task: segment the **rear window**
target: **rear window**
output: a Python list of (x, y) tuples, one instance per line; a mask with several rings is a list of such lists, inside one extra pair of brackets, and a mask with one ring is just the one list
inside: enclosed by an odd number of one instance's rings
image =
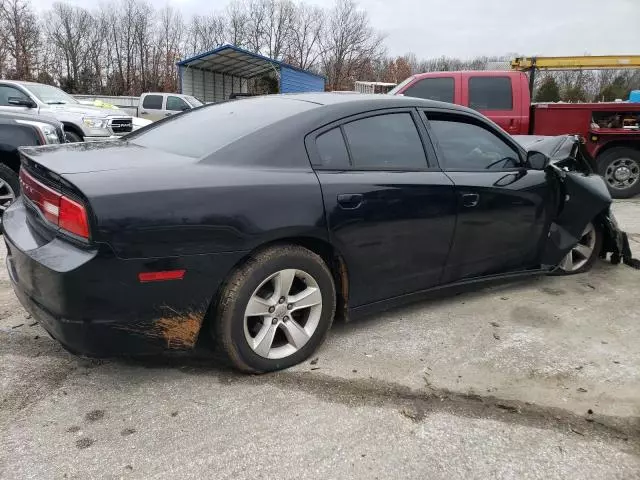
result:
[(137, 133), (130, 134), (127, 138), (132, 144), (194, 158), (204, 157), (237, 140), (264, 127), (302, 112), (318, 107), (318, 104), (276, 97), (257, 97), (239, 101), (232, 101), (210, 105), (179, 114)]
[(471, 77), (469, 80), (469, 106), (474, 109), (479, 110), (513, 110), (512, 89), (511, 80), (507, 77)]
[(403, 92), (405, 96), (415, 97), (451, 103), (454, 103), (454, 77), (438, 77), (436, 78), (426, 78), (418, 81)]
[(147, 109), (151, 109), (162, 110), (163, 95), (146, 95), (143, 101), (143, 108)]

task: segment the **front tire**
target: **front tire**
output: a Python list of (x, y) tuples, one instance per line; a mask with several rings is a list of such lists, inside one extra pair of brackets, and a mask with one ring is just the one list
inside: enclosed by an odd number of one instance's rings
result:
[(585, 228), (579, 241), (558, 265), (557, 269), (551, 273), (555, 275), (570, 275), (583, 273), (589, 271), (599, 256), (602, 247), (603, 235), (601, 229), (597, 228), (592, 221)]
[(0, 224), (1, 222), (1, 216), (8, 207), (20, 195), (20, 190), (18, 174), (5, 164), (0, 164)]
[(235, 270), (227, 281), (219, 299), (216, 318), (212, 324), (214, 336), (218, 345), (227, 356), (235, 368), (245, 372), (260, 373), (287, 368), (303, 361), (311, 355), (322, 343), (332, 323), (335, 311), (336, 298), (334, 282), (330, 270), (320, 256), (304, 248), (292, 244), (268, 248), (252, 255), (249, 260)]
[(67, 141), (67, 143), (79, 143), (83, 142), (83, 137), (81, 136), (75, 132), (69, 129), (65, 129), (65, 134)]
[(606, 151), (598, 157), (597, 163), (599, 168), (599, 174), (604, 178), (610, 193), (613, 198), (622, 199), (632, 197), (640, 193), (640, 150), (624, 147), (617, 147)]

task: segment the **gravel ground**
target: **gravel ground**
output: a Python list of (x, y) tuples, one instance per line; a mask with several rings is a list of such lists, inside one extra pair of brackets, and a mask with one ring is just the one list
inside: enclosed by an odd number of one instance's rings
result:
[[(12, 292), (4, 268), (0, 270), (0, 479), (172, 478), (295, 479), (388, 478), (535, 478), (640, 479), (640, 300), (638, 293), (639, 271), (600, 262), (589, 274), (528, 280), (429, 301), (348, 324), (337, 324), (314, 360), (284, 372), (256, 377), (239, 375), (219, 366), (207, 354), (140, 360), (90, 360), (69, 355), (23, 312)], [(632, 248), (640, 255), (640, 200), (616, 203), (615, 210), (622, 226), (631, 233)]]

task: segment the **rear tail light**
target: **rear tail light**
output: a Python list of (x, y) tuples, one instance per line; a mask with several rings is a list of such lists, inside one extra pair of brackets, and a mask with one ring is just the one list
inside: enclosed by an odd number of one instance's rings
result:
[(22, 194), (26, 197), (34, 204), (42, 214), (46, 220), (64, 230), (77, 236), (87, 239), (89, 238), (89, 231), (87, 213), (85, 207), (81, 204), (46, 186), (27, 173), (24, 169), (21, 169), (19, 174)]

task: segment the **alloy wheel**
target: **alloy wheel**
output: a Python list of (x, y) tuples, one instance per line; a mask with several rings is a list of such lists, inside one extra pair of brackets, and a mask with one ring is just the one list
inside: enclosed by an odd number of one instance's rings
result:
[(609, 186), (614, 189), (619, 190), (627, 189), (633, 186), (640, 181), (640, 166), (637, 161), (631, 158), (619, 158), (610, 163), (606, 169), (604, 177)]
[(4, 180), (0, 179), (0, 216), (15, 199), (16, 195), (14, 191), (10, 185)]
[(565, 257), (559, 265), (560, 269), (566, 272), (573, 272), (578, 270), (584, 266), (587, 263), (594, 253), (596, 242), (596, 231), (593, 224), (589, 223), (584, 230), (579, 241)]
[(256, 354), (264, 358), (277, 359), (288, 357), (301, 349), (311, 339), (319, 324), (322, 312), (322, 295), (317, 281), (306, 272), (296, 269), (285, 269), (271, 275), (261, 283), (251, 296), (244, 313), (244, 332), (247, 343)]

